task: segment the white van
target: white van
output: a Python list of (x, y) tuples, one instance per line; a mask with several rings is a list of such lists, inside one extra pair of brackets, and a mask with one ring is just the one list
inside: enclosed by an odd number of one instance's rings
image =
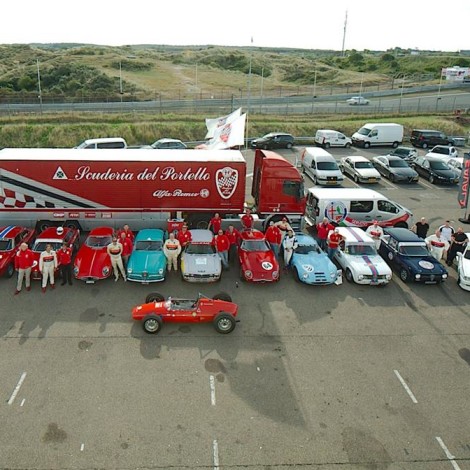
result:
[(403, 141), (404, 130), (402, 125), (393, 123), (367, 123), (352, 135), (352, 141), (355, 146), (367, 148), (371, 146), (391, 146), (394, 148), (398, 147)]
[(317, 130), (314, 141), (318, 145), (324, 148), (337, 147), (341, 147), (348, 148), (352, 145), (352, 141), (350, 138), (339, 132), (334, 130)]
[(334, 157), (329, 153), (321, 148), (313, 147), (306, 147), (303, 152), (301, 158), (301, 164), (302, 172), (306, 173), (312, 180), (314, 184), (325, 185), (338, 185), (342, 184), (344, 177)]
[(86, 140), (74, 148), (79, 149), (123, 149), (127, 148), (127, 143), (123, 138), (117, 137), (111, 138), (102, 138), (90, 139)]
[(366, 228), (376, 219), (382, 227), (388, 226), (409, 228), (413, 225), (411, 211), (397, 203), (390, 200), (377, 191), (361, 188), (322, 188), (312, 187), (307, 190), (307, 202), (305, 214), (305, 222), (312, 227), (326, 216), (334, 226), (346, 226)]

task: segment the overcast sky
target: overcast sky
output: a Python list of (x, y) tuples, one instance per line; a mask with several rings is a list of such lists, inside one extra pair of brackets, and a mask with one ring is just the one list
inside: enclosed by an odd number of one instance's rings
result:
[(470, 0), (450, 0), (444, 2), (417, 0), (327, 0), (322, 2), (315, 0), (270, 1), (266, 0), (213, 1), (203, 0), (82, 0), (75, 2), (60, 0), (3, 0), (1, 6), (0, 44), (23, 43), (63, 43), (74, 42), (117, 46), (136, 44), (211, 45), (249, 46), (253, 36), (253, 45), (260, 47), (291, 47), (309, 49), (330, 49), (341, 50), (346, 9), (348, 14), (345, 48), (383, 50), (394, 47), (452, 51), (470, 48), (469, 22), (470, 16)]

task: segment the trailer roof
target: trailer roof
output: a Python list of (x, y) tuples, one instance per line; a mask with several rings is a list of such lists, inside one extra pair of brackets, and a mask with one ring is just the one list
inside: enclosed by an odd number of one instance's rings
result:
[(177, 161), (206, 162), (210, 161), (235, 162), (246, 162), (241, 152), (237, 150), (179, 150), (133, 149), (58, 149), (36, 148), (5, 148), (0, 151), (0, 161), (16, 160), (35, 161), (39, 160), (48, 161), (96, 161), (151, 162), (160, 161), (169, 163)]

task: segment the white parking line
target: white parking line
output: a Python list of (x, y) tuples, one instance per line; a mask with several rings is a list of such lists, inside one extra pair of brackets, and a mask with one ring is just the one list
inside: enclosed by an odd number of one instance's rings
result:
[(441, 447), (444, 451), (446, 455), (454, 469), (455, 470), (460, 470), (460, 469), (459, 465), (455, 462), (455, 456), (452, 455), (446, 446), (443, 441), (440, 437), (436, 437), (436, 439)]
[(211, 400), (211, 405), (214, 406), (216, 405), (215, 388), (215, 379), (213, 375), (210, 375), (209, 379), (210, 381)]
[(9, 400), (8, 399), (8, 404), (11, 405), (14, 401), (21, 387), (21, 386), (25, 379), (27, 374), (26, 372), (23, 372)]
[(432, 185), (429, 183), (425, 182), (421, 179), (420, 178), (418, 183), (424, 186), (429, 189), (444, 190), (447, 188), (443, 188), (436, 185)]
[(217, 440), (214, 440), (213, 443), (213, 470), (219, 470), (219, 459), (218, 444)]
[(25, 402), (25, 399), (23, 399), (20, 405), (20, 407), (24, 407), (23, 406)]
[(389, 180), (384, 178), (385, 177), (382, 177), (381, 182), (381, 183), (385, 183), (390, 186), (394, 189), (400, 189), (390, 181)]
[(394, 372), (397, 377), (408, 394), (413, 402), (414, 404), (418, 403), (418, 402), (411, 390), (406, 383), (397, 370), (394, 370)]
[(80, 449), (80, 451), (83, 451), (84, 449), (84, 443), (82, 443)]

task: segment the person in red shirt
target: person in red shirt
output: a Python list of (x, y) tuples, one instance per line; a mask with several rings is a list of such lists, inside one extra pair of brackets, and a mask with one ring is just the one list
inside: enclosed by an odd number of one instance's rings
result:
[(129, 225), (125, 224), (122, 229), (118, 231), (117, 235), (118, 241), (122, 243), (122, 241), (121, 234), (124, 233), (126, 237), (130, 239), (132, 244), (134, 243), (134, 239), (135, 237), (132, 231), (130, 230)]
[(319, 245), (322, 250), (325, 250), (327, 247), (327, 243), (328, 235), (330, 231), (334, 230), (334, 226), (332, 225), (327, 217), (324, 217), (322, 222), (317, 224), (316, 226), (317, 234), (317, 240)]
[(244, 230), (251, 230), (253, 227), (254, 219), (252, 215), (251, 214), (251, 210), (247, 208), (245, 213), (241, 218), (241, 222)]
[(132, 238), (125, 233), (127, 232), (122, 231), (120, 237), (120, 241), (123, 248), (121, 256), (123, 263), (124, 267), (127, 268), (128, 261), (133, 249), (133, 238)]
[(266, 231), (265, 234), (266, 239), (275, 255), (277, 259), (279, 255), (280, 246), (282, 241), (282, 234), (278, 226), (274, 224), (274, 222), (270, 220), (269, 226)]
[(15, 256), (14, 262), (15, 264), (15, 268), (18, 273), (17, 287), (16, 288), (15, 295), (19, 294), (22, 288), (23, 280), (24, 278), (25, 280), (26, 291), (31, 291), (30, 283), (31, 277), (31, 271), (34, 261), (34, 256), (33, 252), (29, 249), (27, 244), (23, 242), (20, 247)]
[(229, 225), (228, 229), (226, 230), (225, 234), (229, 240), (230, 244), (230, 246), (228, 256), (228, 260), (233, 263), (236, 258), (238, 243), (239, 243), (240, 235), (239, 230), (235, 229), (233, 225)]
[(211, 230), (216, 236), (221, 228), (222, 219), (220, 217), (219, 213), (215, 213), (214, 215), (215, 216), (211, 218), (207, 229)]
[(68, 246), (66, 241), (64, 241), (61, 248), (56, 253), (59, 266), (60, 273), (62, 280), (61, 286), (63, 286), (68, 282), (69, 285), (72, 285), (72, 248)]
[(338, 250), (339, 249), (339, 245), (344, 239), (344, 237), (339, 233), (339, 229), (335, 228), (334, 230), (329, 233), (327, 241), (328, 247), (328, 256), (332, 261), (333, 259), (335, 254)]
[(222, 229), (220, 229), (215, 237), (215, 246), (223, 265), (225, 269), (229, 269), (228, 260), (228, 254), (230, 246), (230, 242), (228, 237), (224, 233)]
[(192, 240), (192, 236), (191, 233), (188, 229), (187, 225), (183, 225), (181, 230), (178, 233), (177, 238), (183, 250)]

